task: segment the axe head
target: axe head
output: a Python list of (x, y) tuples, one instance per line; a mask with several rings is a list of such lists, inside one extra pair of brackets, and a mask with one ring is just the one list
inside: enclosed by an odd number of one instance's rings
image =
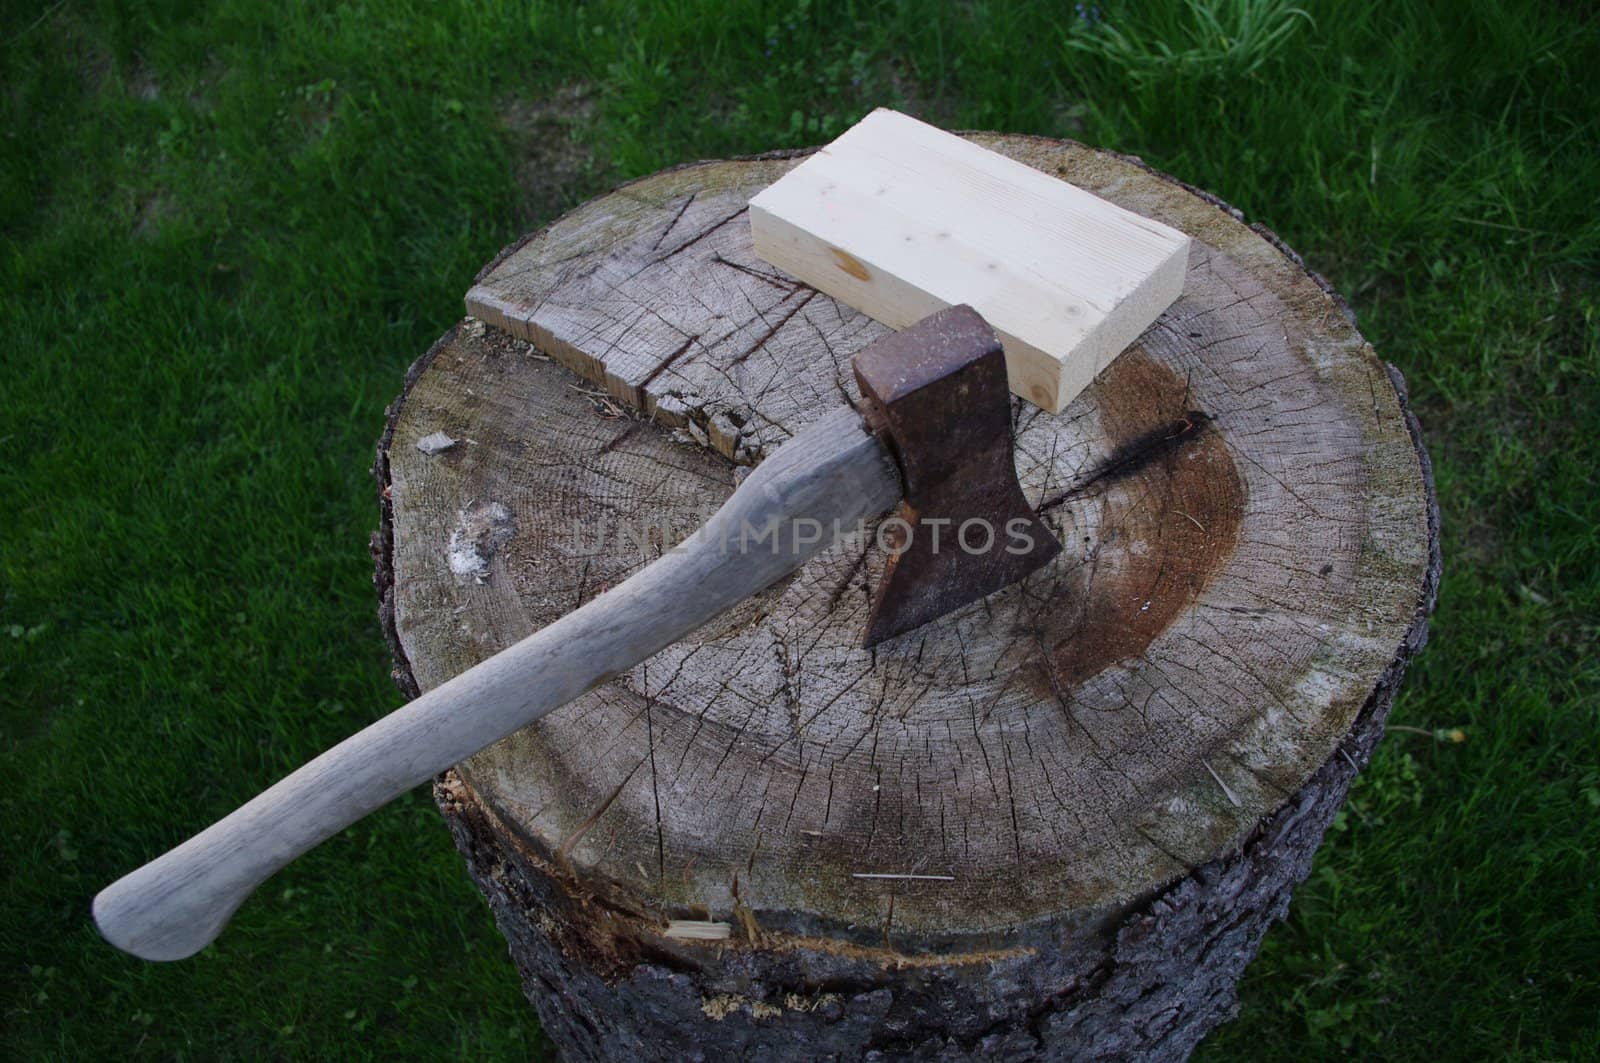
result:
[(899, 462), (906, 493), (896, 517), (889, 518), (890, 534), (898, 539), (874, 598), (864, 643), (868, 647), (908, 631), (1018, 581), (1057, 556), (1062, 545), (1026, 503), (1015, 470), (1010, 396), (1001, 342), (982, 317), (969, 306), (957, 304), (878, 341), (854, 356), (854, 372), (864, 398), (866, 425), (885, 441)]

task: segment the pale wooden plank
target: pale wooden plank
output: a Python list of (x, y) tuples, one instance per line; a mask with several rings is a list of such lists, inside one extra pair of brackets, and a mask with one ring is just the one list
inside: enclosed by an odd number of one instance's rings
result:
[(750, 201), (750, 225), (756, 253), (767, 262), (891, 327), (903, 327), (944, 306), (964, 302), (978, 309), (1002, 337), (1013, 391), (1051, 412), (1059, 412), (1174, 302), (1182, 291), (1190, 243), (1185, 235), (1017, 161), (893, 111), (880, 108)]

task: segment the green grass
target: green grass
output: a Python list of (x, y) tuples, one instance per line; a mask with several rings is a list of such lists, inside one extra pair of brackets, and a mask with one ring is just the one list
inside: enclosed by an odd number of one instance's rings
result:
[(581, 6), (397, 2), (340, 7), (65, 2), (0, 10), (0, 435), (0, 1041), (8, 1058), (525, 1058), (541, 1041), (500, 940), (421, 790), (350, 830), (269, 883), (215, 948), (182, 965), (143, 965), (103, 946), (87, 921), (94, 891), (397, 702), (374, 617), (365, 540), (376, 519), (369, 455), (404, 369), (455, 318), (473, 271), (519, 232), (618, 181), (674, 162), (823, 141), (879, 102), (913, 109), (942, 124), (1069, 136), (1141, 156), (1271, 225), (1352, 300), (1369, 338), (1407, 374), (1437, 467), (1447, 569), (1431, 643), (1399, 698), (1392, 733), (1361, 780), (1293, 910), (1244, 980), (1241, 1013), (1203, 1046), (1205, 1059), (1594, 1057), (1600, 1040), (1600, 669), (1596, 633), (1600, 609), (1600, 283), (1600, 28), (1573, 3), (1396, 0), (1376, 5), (1230, 0), (1101, 5), (1080, 17), (1068, 4), (601, 2)]

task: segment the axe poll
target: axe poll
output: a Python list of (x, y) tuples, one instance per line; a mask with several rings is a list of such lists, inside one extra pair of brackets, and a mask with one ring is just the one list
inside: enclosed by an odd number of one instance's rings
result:
[[(436, 687), (317, 757), (209, 828), (101, 891), (93, 901), (93, 917), (105, 939), (146, 960), (181, 960), (206, 946), (255, 887), (299, 855), (425, 780), (629, 669), (739, 602), (767, 588), (832, 543), (796, 527), (846, 528), (898, 506), (903, 530), (874, 598), (864, 644), (890, 639), (1017, 581), (1055, 557), (1061, 546), (1026, 504), (1015, 471), (1008, 387), (1001, 344), (984, 320), (968, 306), (954, 306), (877, 341), (853, 358), (865, 409), (841, 408), (803, 429), (758, 466), (699, 531), (632, 577), (514, 645)], [(734, 549), (747, 528), (776, 533), (750, 549)], [(982, 527), (981, 549), (957, 537), (976, 520)]]

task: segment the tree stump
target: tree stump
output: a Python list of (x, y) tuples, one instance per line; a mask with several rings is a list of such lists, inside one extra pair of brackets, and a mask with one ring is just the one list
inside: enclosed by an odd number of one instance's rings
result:
[[(1307, 870), (1324, 831), (1378, 738), (1407, 661), (1423, 644), (1438, 577), (1437, 518), (1428, 463), (1399, 375), (1376, 358), (1341, 301), (1271, 234), (1214, 199), (1130, 160), (1061, 141), (982, 134), (977, 141), (1189, 233), (1195, 240), (1183, 298), (1059, 417), (1016, 406), (1019, 477), (1067, 548), (1057, 561), (1022, 583), (869, 652), (858, 644), (883, 557), (868, 543), (848, 540), (685, 640), (438, 778), (436, 799), (505, 936), (548, 1037), (569, 1058), (1181, 1058), (1234, 1008), (1236, 981)], [(745, 202), (796, 163), (793, 154), (685, 166), (635, 182), (582, 207), (502, 253), (467, 296), (469, 313), (412, 368), (378, 452), (384, 519), (374, 543), (383, 615), (406, 692), (430, 688), (618, 583), (662, 546), (599, 538), (601, 529), (659, 519), (679, 534), (729, 494), (741, 472), (823, 411), (858, 397), (847, 360), (884, 328), (762, 264), (750, 251)], [(455, 443), (428, 454), (417, 443), (441, 431)]]

